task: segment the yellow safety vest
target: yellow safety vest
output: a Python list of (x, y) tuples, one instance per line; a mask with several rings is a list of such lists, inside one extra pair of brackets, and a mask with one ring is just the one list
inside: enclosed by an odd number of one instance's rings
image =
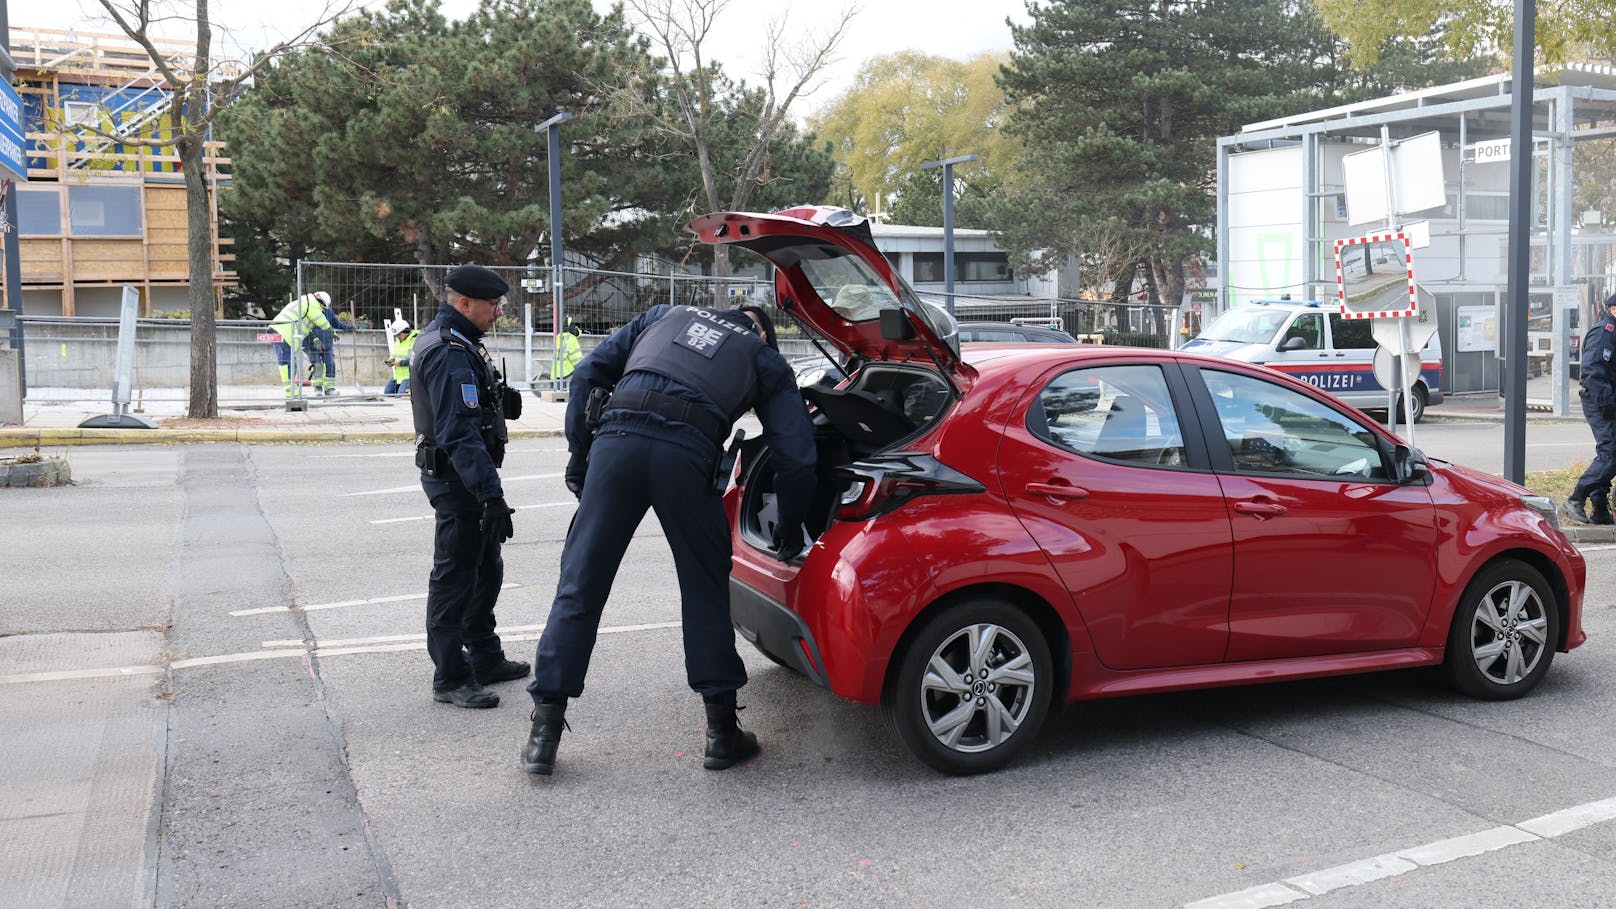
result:
[(324, 309), (319, 300), (312, 294), (294, 300), (281, 310), (271, 322), (271, 326), (287, 344), (293, 344), (294, 334), (299, 341), (315, 328), (330, 330), (332, 327), (324, 315)]
[[(418, 330), (412, 330), (406, 338), (401, 341), (397, 339), (395, 335), (388, 335), (390, 358), (396, 360), (407, 360), (411, 355), (419, 334)], [(392, 368), (394, 381), (403, 382), (410, 378), (410, 365), (397, 365)]]

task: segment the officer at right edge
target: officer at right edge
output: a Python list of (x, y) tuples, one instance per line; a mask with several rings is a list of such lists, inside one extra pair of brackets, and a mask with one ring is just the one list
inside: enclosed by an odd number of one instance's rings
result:
[(1582, 340), (1580, 378), (1581, 386), (1580, 399), (1583, 413), (1595, 438), (1595, 458), (1579, 479), (1571, 495), (1562, 506), (1563, 513), (1578, 523), (1608, 525), (1613, 523), (1609, 500), (1612, 481), (1616, 476), (1616, 363), (1612, 360), (1616, 347), (1616, 295), (1612, 295), (1604, 303), (1605, 317), (1589, 329)]

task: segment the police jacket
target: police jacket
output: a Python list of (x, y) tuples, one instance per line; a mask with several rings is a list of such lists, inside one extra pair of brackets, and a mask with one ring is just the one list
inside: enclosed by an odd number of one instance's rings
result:
[(1606, 317), (1592, 326), (1584, 336), (1581, 346), (1581, 365), (1579, 377), (1584, 393), (1601, 407), (1609, 407), (1616, 403), (1616, 377), (1611, 374), (1616, 365), (1613, 361), (1613, 352), (1616, 348), (1616, 318), (1608, 315), (1608, 308), (1603, 307), (1607, 313)]
[(423, 465), (424, 484), (434, 479), (468, 491), (479, 503), (504, 495), (496, 469), (502, 463), (507, 436), (499, 389), (501, 381), (481, 342), (482, 334), (462, 314), (445, 303), (440, 305), (435, 318), (421, 329), (412, 356), (413, 373), (411, 402), (418, 447), (438, 451), (436, 477), (427, 474), (432, 464)]
[(812, 427), (792, 370), (778, 352), (761, 341), (746, 314), (733, 310), (705, 310), (659, 304), (613, 333), (582, 360), (573, 374), (566, 414), (566, 432), (571, 452), (587, 451), (593, 436), (585, 424), (585, 407), (592, 386), (613, 389), (613, 404), (652, 392), (692, 407), (691, 423), (667, 417), (667, 407), (636, 408), (613, 406), (603, 412), (597, 432), (621, 432), (677, 444), (715, 459), (733, 421), (750, 408), (758, 414), (776, 473), (779, 507), (783, 523), (800, 523), (807, 515), (815, 483), (815, 449)]

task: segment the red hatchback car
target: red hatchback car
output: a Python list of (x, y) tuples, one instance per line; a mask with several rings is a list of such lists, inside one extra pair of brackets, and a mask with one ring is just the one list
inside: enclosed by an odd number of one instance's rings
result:
[(956, 345), (951, 317), (918, 299), (875, 247), (863, 219), (842, 209), (802, 208), (771, 215), (717, 212), (689, 225), (704, 242), (744, 246), (777, 265), (777, 299), (784, 309), (857, 360), (841, 385), (804, 388), (816, 428), (820, 467), (811, 547), (792, 565), (770, 557), (774, 478), (766, 448), (747, 449), (725, 502), (734, 527), (731, 613), (738, 632), (767, 655), (851, 701), (881, 705), (890, 729), (919, 759), (945, 772), (971, 773), (1000, 768), (1031, 741), (1052, 704), (1084, 699), (1443, 664), (1454, 686), (1478, 698), (1524, 696), (1545, 676), (1554, 654), (1581, 645), (1585, 562), (1558, 527), (1552, 502), (1496, 477), (1424, 457), (1349, 406), (1275, 371), (1191, 353), (1116, 347), (1014, 344)]

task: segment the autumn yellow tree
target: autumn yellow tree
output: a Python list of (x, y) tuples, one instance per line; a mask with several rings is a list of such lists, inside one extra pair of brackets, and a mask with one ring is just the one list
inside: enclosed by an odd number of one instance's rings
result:
[[(832, 143), (837, 161), (836, 202), (869, 211), (890, 210), (905, 187), (916, 187), (920, 163), (942, 157), (975, 153), (979, 160), (955, 168), (957, 182), (982, 192), (997, 186), (1019, 146), (999, 131), (1007, 112), (1005, 97), (995, 80), (1006, 57), (986, 54), (964, 62), (907, 50), (871, 59), (862, 66), (852, 86), (809, 120), (814, 131)], [(918, 184), (931, 186), (934, 175)]]
[[(1454, 58), (1488, 56), (1507, 61), (1513, 41), (1513, 18), (1516, 0), (1317, 0), (1325, 24), (1350, 44), (1354, 61), (1362, 65), (1375, 62), (1385, 47), (1415, 36), (1440, 35)], [(1537, 63), (1552, 65), (1590, 57), (1608, 59), (1616, 57), (1616, 29), (1611, 26), (1616, 7), (1610, 0), (1537, 0), (1535, 30)]]

